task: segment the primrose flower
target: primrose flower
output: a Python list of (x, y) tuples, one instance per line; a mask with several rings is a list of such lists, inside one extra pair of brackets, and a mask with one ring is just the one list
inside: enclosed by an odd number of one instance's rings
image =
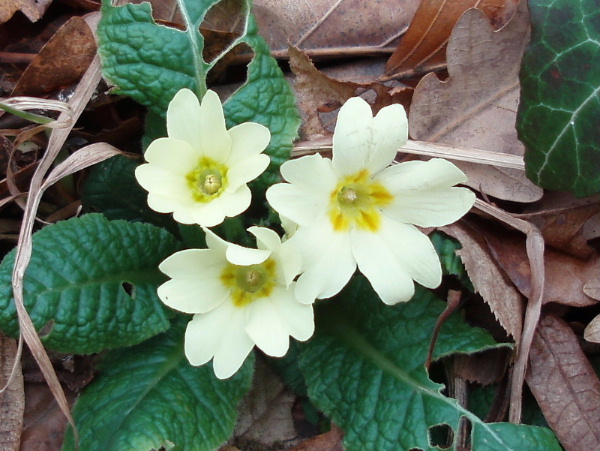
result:
[(250, 122), (240, 124), (227, 130), (221, 103), (216, 93), (209, 90), (200, 104), (196, 95), (187, 89), (182, 89), (174, 96), (167, 109), (167, 124), (168, 138), (159, 138), (150, 144), (145, 154), (147, 162), (136, 169), (135, 174), (140, 185), (148, 191), (148, 204), (154, 210), (163, 213), (173, 213), (174, 220), (186, 224), (199, 224), (208, 228), (219, 224), (226, 218), (238, 215), (249, 207), (252, 193), (246, 184), (259, 176), (269, 164), (269, 157), (262, 153), (270, 141), (270, 131), (262, 125)]
[(281, 243), (279, 236), (272, 230), (260, 227), (252, 227), (247, 230), (257, 238), (258, 249), (249, 249), (225, 241), (205, 228), (208, 249), (189, 249), (175, 253), (162, 262), (158, 268), (172, 278), (158, 288), (158, 297), (168, 306), (183, 312), (196, 314), (187, 326), (185, 337), (185, 354), (192, 365), (201, 365), (212, 359), (216, 377), (223, 379), (228, 378), (238, 370), (255, 344), (265, 353), (274, 357), (282, 357), (288, 350), (290, 336), (302, 341), (307, 340), (314, 333), (314, 322), (312, 305), (298, 303), (294, 295), (295, 277), (300, 273), (301, 263), (298, 253), (288, 242)]
[(430, 288), (438, 287), (442, 274), (439, 259), (428, 237), (414, 226), (440, 226), (456, 221), (473, 206), (475, 196), (469, 189), (452, 186), (467, 179), (456, 166), (446, 160), (412, 161), (390, 166), (399, 147), (406, 143), (408, 136), (407, 117), (401, 104), (384, 107), (374, 118), (368, 103), (359, 98), (352, 98), (341, 107), (333, 139), (333, 159), (326, 159), (317, 154), (286, 162), (281, 167), (281, 174), (288, 183), (275, 184), (267, 190), (267, 200), (280, 215), (297, 224), (298, 228), (290, 239), (300, 251), (305, 264), (304, 271), (297, 281), (296, 294), (301, 302), (312, 302), (316, 298), (326, 298), (337, 294), (349, 280), (357, 268), (366, 276), (385, 304), (408, 301), (414, 293), (414, 281)]

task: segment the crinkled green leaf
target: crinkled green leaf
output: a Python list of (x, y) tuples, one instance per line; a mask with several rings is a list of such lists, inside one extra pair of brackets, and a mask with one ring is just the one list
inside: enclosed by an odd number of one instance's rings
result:
[(293, 92), (285, 79), (275, 59), (270, 56), (270, 51), (264, 39), (258, 35), (258, 30), (254, 18), (250, 15), (245, 42), (251, 46), (255, 52), (255, 56), (248, 68), (248, 79), (246, 84), (230, 97), (224, 106), (225, 115), (230, 126), (249, 121), (261, 123), (269, 128), (272, 136), (271, 141), (265, 152), (270, 156), (271, 160), (269, 168), (257, 182), (259, 187), (263, 189), (279, 181), (279, 166), (284, 162), (289, 159), (301, 120), (297, 109)]
[[(136, 344), (167, 329), (169, 325), (169, 312), (156, 295), (157, 286), (167, 279), (158, 269), (158, 263), (181, 248), (178, 242), (167, 231), (148, 224), (110, 221), (100, 214), (90, 214), (47, 226), (33, 236), (33, 256), (25, 275), (24, 288), (25, 305), (37, 330), (41, 331), (42, 341), (48, 348), (71, 353), (93, 353), (104, 349)], [(11, 280), (15, 253), (13, 249), (0, 265), (0, 330), (12, 336), (18, 335), (18, 322), (12, 293)]]
[[(92, 384), (86, 388), (74, 407), (73, 414), (80, 436), (80, 450), (91, 451), (146, 451), (163, 449), (174, 451), (213, 451), (231, 436), (237, 416), (237, 404), (250, 388), (252, 377), (253, 359), (249, 358), (235, 376), (227, 380), (220, 380), (215, 377), (211, 364), (193, 368), (185, 357), (183, 347), (183, 328), (177, 323), (167, 332), (135, 347), (113, 351), (105, 355)], [(71, 430), (65, 436), (64, 451), (74, 450)]]
[[(99, 51), (103, 64), (103, 73), (116, 87), (116, 92), (129, 96), (150, 108), (149, 125), (156, 122), (157, 116), (164, 117), (168, 104), (178, 90), (185, 88), (192, 89), (201, 98), (206, 90), (206, 75), (217, 59), (207, 63), (202, 56), (204, 40), (198, 30), (207, 11), (219, 1), (212, 0), (183, 0), (177, 3), (188, 19), (188, 28), (184, 31), (158, 25), (152, 20), (150, 4), (128, 5), (121, 7), (111, 7), (106, 0), (102, 7), (103, 16), (98, 28), (100, 46)], [(249, 65), (246, 83), (228, 99), (224, 106), (228, 126), (250, 121), (261, 123), (270, 129), (272, 136), (271, 142), (265, 152), (271, 157), (271, 165), (255, 185), (261, 189), (279, 180), (278, 168), (290, 156), (294, 140), (301, 120), (295, 104), (295, 97), (276, 60), (271, 57), (267, 44), (258, 34), (256, 22), (250, 12), (249, 2), (246, 2), (245, 30), (235, 42), (248, 44), (255, 52), (254, 58)], [(148, 130), (153, 139), (165, 131), (161, 130)]]
[(597, 0), (557, 0), (550, 2), (543, 0), (529, 0), (529, 7), (531, 15), (532, 33), (531, 41), (523, 59), (521, 73), (521, 99), (518, 112), (517, 127), (521, 141), (526, 145), (525, 159), (527, 175), (533, 182), (545, 188), (572, 192), (579, 196), (587, 196), (600, 192), (600, 129), (598, 122), (600, 115), (600, 25), (600, 9)]
[[(415, 449), (430, 450), (437, 449), (429, 441), (429, 428), (443, 423), (456, 430), (460, 418), (465, 415), (472, 421), (474, 450), (533, 451), (559, 451), (560, 447), (550, 430), (516, 425), (511, 437), (504, 437), (504, 424), (485, 424), (475, 416), (441, 393), (443, 386), (430, 380), (424, 366), (435, 322), (445, 306), (429, 291), (419, 287), (411, 302), (390, 307), (383, 304), (366, 281), (361, 277), (356, 279), (336, 298), (317, 306), (317, 334), (302, 349), (300, 365), (304, 373), (310, 399), (346, 432), (344, 440), (347, 451), (391, 451)], [(444, 325), (437, 340), (434, 357), (438, 358), (454, 353), (471, 353), (500, 346), (484, 330), (468, 326), (455, 314)]]
[(94, 211), (103, 213), (108, 219), (122, 219), (134, 222), (147, 222), (166, 229), (173, 233), (177, 233), (177, 225), (170, 215), (157, 213), (149, 208), (147, 202), (148, 193), (140, 186), (135, 178), (134, 172), (140, 162), (118, 155), (94, 166), (84, 185), (82, 195), (82, 202), (86, 211)]
[(461, 244), (457, 240), (442, 233), (435, 231), (429, 237), (431, 240), (434, 247), (440, 258), (442, 265), (443, 274), (456, 276), (464, 286), (473, 292), (474, 288), (469, 278), (461, 258), (455, 253), (462, 248)]

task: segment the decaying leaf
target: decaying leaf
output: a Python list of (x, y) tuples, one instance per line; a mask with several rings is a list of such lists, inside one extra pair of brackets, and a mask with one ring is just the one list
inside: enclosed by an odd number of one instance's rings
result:
[[(433, 73), (426, 75), (419, 83), (415, 90), (409, 118), (409, 129), (413, 139), (448, 144), (522, 156), (525, 148), (518, 140), (514, 124), (519, 94), (519, 64), (529, 37), (528, 17), (526, 2), (522, 2), (509, 24), (495, 33), (485, 14), (477, 10), (469, 10), (460, 18), (453, 31), (448, 44), (447, 55), (449, 78), (443, 82)], [(527, 180), (523, 171), (458, 162), (459, 167), (468, 174), (470, 186), (494, 197), (521, 202), (531, 202), (541, 198), (542, 190)]]
[(599, 450), (600, 446), (600, 382), (593, 369), (580, 347), (576, 336), (566, 323), (554, 316), (547, 316), (541, 320), (535, 335), (530, 354), (530, 365), (526, 380), (549, 424), (567, 451)]
[[(584, 285), (593, 280), (597, 280), (600, 273), (600, 259), (596, 256), (588, 260), (582, 260), (547, 247), (544, 256), (546, 272), (543, 303), (551, 302), (578, 307), (582, 307), (597, 304), (596, 300), (588, 296), (584, 291)], [(531, 292), (531, 269), (525, 246), (525, 240), (521, 235), (500, 230), (485, 234), (485, 239), (493, 256), (496, 261), (523, 295), (530, 298)]]
[(343, 444), (342, 446), (343, 431), (333, 423), (331, 430), (327, 432), (310, 438), (302, 442), (288, 451), (344, 451)]
[(34, 22), (38, 21), (43, 15), (50, 4), (51, 4), (52, 0), (2, 0), (0, 3), (0, 24), (1, 24), (7, 21), (13, 16), (15, 12), (20, 11), (31, 21)]
[(21, 76), (13, 92), (13, 96), (23, 95), (38, 96), (69, 85), (77, 81), (88, 68), (96, 52), (96, 46), (92, 32), (83, 18), (75, 16), (68, 20), (47, 43)]
[(446, 48), (452, 29), (462, 14), (470, 8), (476, 8), (485, 13), (495, 30), (502, 28), (512, 17), (517, 8), (518, 0), (423, 0), (420, 4), (406, 33), (390, 58), (386, 67), (386, 74), (391, 77), (405, 77), (426, 72), (444, 65), (446, 61)]
[(468, 274), (476, 290), (488, 305), (504, 330), (518, 342), (522, 333), (524, 309), (523, 300), (515, 286), (505, 279), (500, 269), (490, 254), (485, 243), (477, 232), (462, 223), (459, 223), (439, 228), (445, 233), (457, 239), (462, 244), (462, 249), (457, 252), (464, 264)]
[[(373, 76), (366, 80), (360, 78), (355, 75), (353, 80), (333, 78), (327, 74), (318, 70), (304, 52), (294, 47), (290, 46), (288, 53), (290, 58), (290, 67), (295, 76), (294, 87), (298, 102), (298, 106), (303, 117), (303, 121), (300, 132), (301, 140), (312, 140), (331, 135), (334, 128), (336, 113), (343, 103), (351, 97), (361, 94), (369, 98), (375, 114), (382, 107), (395, 103), (402, 103), (407, 109), (412, 93), (412, 89), (404, 87), (389, 87), (373, 81), (377, 77)], [(339, 75), (341, 71), (336, 71)]]
[(10, 383), (9, 382), (17, 354), (17, 344), (16, 340), (6, 337), (0, 331), (0, 451), (17, 451), (19, 448), (25, 404), (23, 384), (23, 379), (20, 362), (16, 362), (16, 367)]
[(600, 343), (600, 315), (597, 315), (588, 325), (584, 331), (584, 337), (587, 341), (595, 343)]

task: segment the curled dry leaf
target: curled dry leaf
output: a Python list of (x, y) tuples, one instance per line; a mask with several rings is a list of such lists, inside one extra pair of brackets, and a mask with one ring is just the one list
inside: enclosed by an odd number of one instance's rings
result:
[(530, 356), (530, 364), (526, 380), (549, 424), (567, 451), (600, 450), (600, 381), (580, 347), (576, 336), (566, 323), (552, 315), (541, 319), (533, 341)]
[(52, 0), (2, 0), (0, 3), (0, 24), (8, 21), (17, 11), (21, 11), (30, 21), (35, 22), (39, 20), (44, 14), (49, 5), (51, 4)]
[[(600, 273), (600, 260), (597, 255), (587, 260), (581, 260), (547, 247), (544, 256), (546, 272), (543, 303), (552, 302), (577, 307), (595, 305), (598, 301), (590, 297), (584, 292), (584, 286), (591, 281), (597, 280)], [(501, 230), (491, 233), (486, 233), (485, 238), (492, 256), (523, 295), (530, 298), (531, 292), (531, 269), (525, 246), (525, 239), (520, 235)]]
[(600, 315), (597, 315), (588, 325), (584, 331), (584, 339), (590, 342), (596, 343), (600, 343)]
[[(397, 87), (393, 88), (371, 81), (377, 76), (363, 77), (371, 80), (364, 81), (357, 73), (353, 74), (352, 80), (334, 78), (318, 70), (304, 52), (290, 45), (288, 53), (290, 58), (290, 67), (295, 76), (294, 87), (303, 121), (301, 126), (300, 135), (302, 140), (314, 140), (330, 135), (334, 128), (335, 114), (342, 104), (351, 97), (362, 93), (371, 103), (375, 113), (385, 106), (395, 103), (401, 103), (407, 108), (412, 95), (412, 88)], [(340, 76), (342, 72), (338, 70), (336, 75)], [(354, 64), (353, 68), (356, 73), (356, 68)]]
[[(529, 38), (528, 14), (524, 0), (512, 19), (504, 28), (495, 32), (484, 14), (474, 9), (468, 10), (460, 19), (454, 28), (448, 44), (447, 55), (449, 78), (443, 82), (433, 73), (426, 75), (416, 87), (409, 117), (409, 130), (413, 139), (474, 148), (522, 156), (525, 148), (518, 140), (515, 128), (516, 112), (519, 95), (519, 85), (518, 74), (522, 55)], [(494, 197), (519, 202), (532, 202), (542, 197), (542, 190), (527, 179), (523, 171), (458, 162), (458, 166), (467, 173), (470, 186)]]
[(406, 33), (386, 65), (386, 74), (391, 77), (408, 77), (444, 66), (446, 61), (446, 47), (451, 33), (454, 26), (464, 12), (471, 8), (476, 8), (485, 13), (495, 30), (502, 28), (514, 15), (519, 0), (423, 0), (420, 4)]
[(485, 242), (475, 230), (461, 222), (440, 228), (440, 230), (457, 239), (462, 244), (462, 249), (457, 251), (476, 290), (488, 305), (504, 330), (514, 338), (517, 343), (520, 339), (523, 326), (524, 305), (522, 297), (512, 283), (508, 282), (488, 250)]
[[(17, 341), (7, 337), (0, 332), (0, 450), (5, 451), (17, 451), (19, 447), (22, 428), (25, 404), (22, 372), (20, 362), (16, 363), (15, 371), (9, 384), (9, 380), (15, 364), (15, 358), (17, 355)], [(5, 391), (1, 391), (4, 387)]]
[(39, 96), (74, 83), (85, 73), (96, 53), (96, 44), (91, 30), (83, 18), (75, 16), (68, 20), (54, 35), (42, 49), (27, 68), (19, 80), (13, 92), (13, 96), (24, 95)]

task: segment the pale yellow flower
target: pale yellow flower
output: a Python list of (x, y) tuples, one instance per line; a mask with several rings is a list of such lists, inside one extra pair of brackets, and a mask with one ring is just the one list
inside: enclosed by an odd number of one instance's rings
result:
[(289, 242), (281, 243), (279, 236), (272, 230), (260, 227), (251, 227), (248, 231), (256, 237), (258, 249), (250, 249), (226, 242), (206, 228), (207, 249), (190, 249), (175, 253), (160, 264), (159, 269), (172, 278), (158, 288), (158, 295), (165, 304), (182, 312), (195, 314), (187, 327), (185, 337), (185, 354), (192, 365), (203, 365), (212, 359), (216, 376), (223, 379), (231, 376), (238, 370), (255, 345), (268, 355), (278, 357), (285, 355), (288, 349), (290, 336), (302, 341), (307, 340), (314, 333), (314, 322), (312, 305), (297, 303), (294, 292), (295, 284), (294, 279), (301, 270), (300, 256)]
[(139, 166), (135, 173), (138, 182), (149, 192), (148, 203), (151, 208), (162, 213), (173, 213), (174, 220), (186, 224), (198, 224), (208, 227), (219, 225), (226, 217), (236, 216), (247, 209), (251, 201), (251, 193), (247, 183), (258, 177), (269, 164), (269, 157), (262, 153), (270, 141), (270, 131), (262, 125), (250, 122), (237, 125), (227, 131), (221, 103), (216, 93), (209, 90), (200, 104), (194, 93), (187, 89), (181, 89), (169, 104), (167, 115), (168, 138), (161, 138), (152, 142), (145, 153), (146, 164)]
[(475, 196), (469, 189), (452, 186), (467, 179), (456, 166), (445, 160), (413, 161), (390, 166), (399, 148), (406, 143), (408, 126), (405, 112), (401, 105), (392, 105), (384, 108), (373, 118), (369, 104), (359, 98), (351, 98), (340, 110), (333, 140), (333, 159), (329, 160), (317, 154), (286, 162), (281, 167), (281, 174), (288, 183), (276, 184), (268, 189), (267, 198), (272, 207), (282, 216), (296, 223), (298, 228), (290, 239), (302, 253), (305, 270), (297, 281), (296, 294), (302, 302), (311, 302), (316, 298), (326, 298), (337, 294), (349, 280), (357, 268), (366, 276), (382, 300), (387, 304), (408, 301), (414, 293), (414, 281), (430, 288), (438, 287), (442, 274), (439, 259), (428, 237), (414, 226), (439, 226), (455, 222), (473, 206)]

